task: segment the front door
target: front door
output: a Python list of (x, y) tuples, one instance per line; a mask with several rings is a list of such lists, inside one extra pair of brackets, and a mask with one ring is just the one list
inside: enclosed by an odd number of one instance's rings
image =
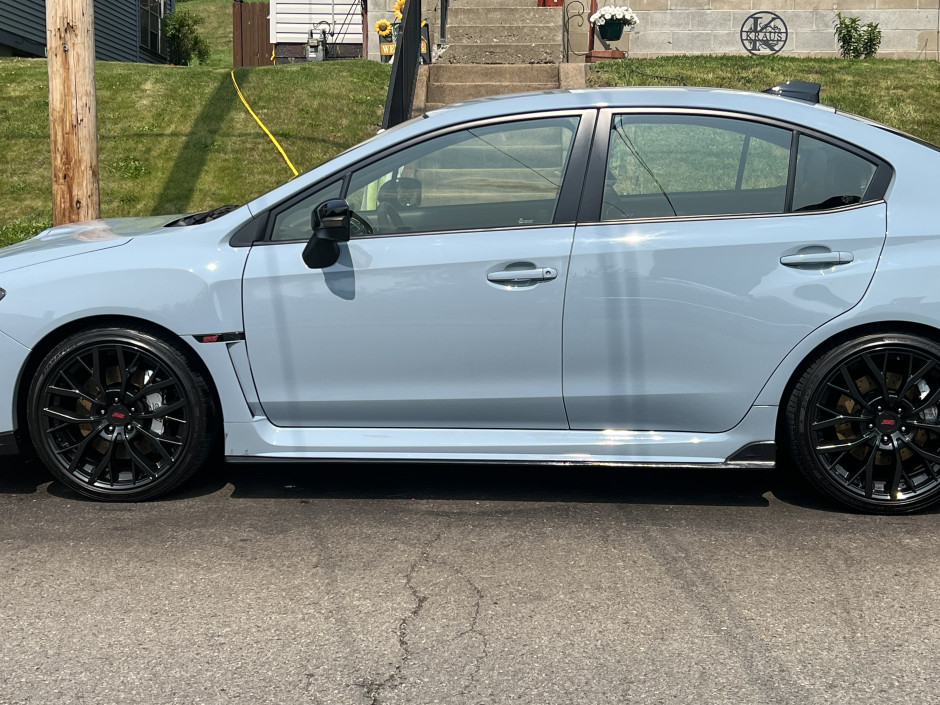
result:
[[(340, 183), (328, 185), (276, 213), (268, 242), (253, 247), (246, 266), (243, 289), (246, 339), (254, 378), (265, 414), (278, 426), (508, 428), (568, 428), (561, 392), (561, 332), (564, 291), (574, 227), (553, 224), (563, 178), (580, 118), (576, 115), (452, 131), (363, 166)], [(339, 262), (325, 269), (308, 269), (301, 258), (310, 212), (317, 203), (341, 193), (356, 213), (358, 233), (341, 247)]]

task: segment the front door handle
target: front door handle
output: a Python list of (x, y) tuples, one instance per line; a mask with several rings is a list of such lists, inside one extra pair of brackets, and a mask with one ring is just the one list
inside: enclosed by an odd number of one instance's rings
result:
[(852, 252), (840, 251), (825, 251), (823, 252), (799, 253), (781, 257), (779, 262), (785, 266), (796, 267), (806, 267), (821, 268), (850, 263), (854, 261), (854, 255)]
[(555, 279), (557, 276), (557, 272), (556, 268), (545, 267), (541, 268), (512, 270), (506, 270), (489, 273), (486, 278), (491, 282), (502, 283), (509, 283), (535, 281), (546, 281)]

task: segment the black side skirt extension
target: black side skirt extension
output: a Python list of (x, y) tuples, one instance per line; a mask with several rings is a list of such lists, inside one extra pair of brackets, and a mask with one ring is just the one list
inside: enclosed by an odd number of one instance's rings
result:
[(9, 432), (5, 433), (0, 433), (0, 456), (11, 455), (15, 455), (19, 453), (19, 449), (13, 432)]

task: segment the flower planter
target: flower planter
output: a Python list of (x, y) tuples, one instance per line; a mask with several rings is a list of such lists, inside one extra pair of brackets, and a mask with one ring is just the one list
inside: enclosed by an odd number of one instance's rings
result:
[(621, 39), (624, 31), (625, 23), (621, 22), (612, 22), (608, 21), (603, 24), (597, 26), (599, 36), (606, 41), (616, 41)]

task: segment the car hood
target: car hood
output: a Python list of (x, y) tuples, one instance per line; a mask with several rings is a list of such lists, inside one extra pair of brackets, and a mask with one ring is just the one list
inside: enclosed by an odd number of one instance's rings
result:
[(98, 220), (53, 227), (28, 240), (0, 249), (0, 273), (37, 264), (123, 245), (136, 236), (159, 233), (165, 224), (178, 219), (178, 215)]

